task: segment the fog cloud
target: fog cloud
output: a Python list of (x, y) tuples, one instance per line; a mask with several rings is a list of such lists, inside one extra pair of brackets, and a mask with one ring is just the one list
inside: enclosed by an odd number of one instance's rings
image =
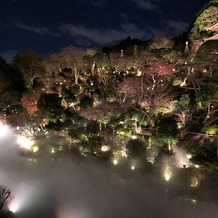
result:
[(0, 145), (0, 166), (1, 184), (6, 186), (11, 189), (15, 197), (10, 207), (16, 213), (18, 218), (41, 218), (45, 217), (56, 218), (109, 218), (113, 217), (120, 218), (146, 217), (153, 218), (167, 218), (171, 217), (176, 218), (193, 217), (204, 218), (206, 217), (215, 218), (218, 211), (214, 199), (209, 202), (204, 200), (198, 201), (195, 196), (189, 195), (184, 186), (182, 178), (178, 177), (172, 182), (164, 180), (160, 170), (149, 166), (145, 166), (139, 162), (135, 162), (135, 169), (131, 170), (131, 164), (128, 160), (116, 165), (109, 161), (107, 162), (89, 157), (82, 157), (72, 154), (53, 160), (45, 154), (38, 158), (36, 162), (26, 157), (21, 157), (17, 151), (16, 136), (11, 129), (8, 135), (1, 138)]

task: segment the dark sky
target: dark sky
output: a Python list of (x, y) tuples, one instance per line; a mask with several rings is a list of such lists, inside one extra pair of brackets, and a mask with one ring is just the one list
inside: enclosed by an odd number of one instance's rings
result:
[(56, 51), (71, 44), (76, 46), (87, 47), (107, 44), (117, 40), (124, 39), (129, 36), (132, 38), (144, 39), (148, 39), (156, 32), (164, 31), (172, 35), (177, 35), (185, 31), (203, 6), (209, 2), (209, 0), (0, 0), (0, 54), (3, 58), (8, 59), (14, 54), (29, 48), (42, 53), (49, 54)]

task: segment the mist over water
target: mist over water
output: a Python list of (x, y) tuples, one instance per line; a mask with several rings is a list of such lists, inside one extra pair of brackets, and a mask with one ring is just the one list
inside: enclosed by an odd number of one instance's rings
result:
[[(161, 169), (155, 169), (136, 162), (135, 166), (135, 170), (131, 170), (131, 165), (129, 161), (125, 161), (121, 164), (115, 165), (109, 161), (108, 162), (96, 159), (92, 157), (80, 157), (75, 154), (67, 155), (58, 159), (52, 160), (49, 156), (45, 154), (38, 158), (37, 162), (31, 161), (27, 158), (22, 157), (17, 151), (16, 136), (11, 129), (5, 136), (0, 138), (0, 175), (1, 185), (7, 186), (12, 192), (14, 198), (9, 208), (14, 211), (18, 218), (106, 218), (167, 218), (190, 218), (194, 217), (203, 218), (216, 218), (218, 213), (217, 198), (211, 197), (204, 198), (209, 191), (200, 189), (196, 192), (201, 196), (200, 200), (194, 199), (196, 194), (186, 190), (183, 181), (182, 173), (175, 175), (175, 180), (169, 181), (165, 181), (161, 173)], [(218, 191), (214, 188), (214, 192)]]

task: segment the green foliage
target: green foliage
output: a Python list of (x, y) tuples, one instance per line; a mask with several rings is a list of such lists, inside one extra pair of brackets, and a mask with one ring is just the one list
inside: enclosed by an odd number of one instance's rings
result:
[(130, 128), (126, 128), (122, 126), (120, 126), (116, 131), (117, 134), (121, 136), (128, 137), (130, 138), (132, 134), (133, 130)]
[(142, 141), (138, 139), (132, 139), (130, 140), (129, 140), (126, 146), (127, 150), (127, 154), (129, 158), (136, 159), (141, 159), (145, 158), (146, 150), (145, 142)]
[(183, 108), (187, 108), (190, 103), (190, 99), (189, 94), (182, 94), (180, 99), (178, 103), (179, 107), (185, 109)]
[(197, 147), (193, 154), (192, 160), (195, 162), (195, 161), (204, 165), (205, 164), (215, 162), (217, 161), (217, 145), (212, 142), (208, 141), (205, 141), (204, 144), (201, 145)]
[(87, 50), (87, 55), (83, 58), (85, 63), (89, 66), (92, 66), (94, 62), (96, 63), (97, 67), (107, 67), (109, 64), (109, 60), (105, 53), (104, 53), (100, 50), (95, 48), (91, 48)]
[(182, 52), (173, 48), (164, 48), (160, 49), (156, 49), (152, 50), (152, 52), (155, 56), (156, 57), (159, 59), (161, 59), (167, 62), (171, 63), (175, 62), (179, 62), (181, 60), (182, 56)]
[(158, 134), (168, 137), (168, 136), (175, 137), (178, 135), (177, 123), (174, 117), (170, 116), (163, 116), (165, 117), (160, 117), (157, 122), (157, 128)]
[(207, 32), (206, 27), (207, 27), (217, 22), (218, 14), (218, 9), (217, 11), (218, 5), (218, 4), (216, 1), (212, 1), (211, 3), (205, 6), (202, 11), (201, 10), (195, 21), (190, 31), (189, 36), (190, 40), (197, 40), (202, 39), (206, 37), (210, 36), (211, 32)]
[(205, 126), (203, 130), (203, 132), (205, 132), (207, 134), (212, 135), (216, 135), (218, 132), (218, 125), (208, 125), (210, 126)]
[(203, 64), (207, 65), (208, 64), (213, 66), (218, 64), (218, 40), (210, 40), (206, 42), (198, 49), (196, 54), (194, 58), (194, 62), (198, 64)]
[(70, 103), (71, 102), (75, 102), (76, 101), (76, 97), (75, 96), (70, 88), (62, 88), (61, 93), (61, 95), (66, 101)]
[(131, 120), (137, 121), (140, 125), (144, 126), (148, 126), (149, 122), (146, 117), (144, 113), (136, 111), (137, 110), (132, 110), (131, 112), (130, 110), (130, 114), (129, 116)]
[(204, 85), (202, 85), (200, 91), (196, 93), (196, 101), (198, 102), (207, 103), (212, 100), (214, 94), (214, 90), (211, 89), (211, 86), (209, 86), (206, 84)]
[(50, 94), (42, 93), (38, 101), (38, 108), (39, 108), (42, 115), (46, 120), (47, 118), (49, 122), (50, 121), (56, 122), (59, 118), (60, 120), (62, 116), (62, 114), (64, 111), (63, 107), (61, 105), (62, 98), (59, 97), (58, 94)]
[(177, 123), (174, 117), (170, 116), (162, 116), (164, 117), (159, 117), (159, 119), (157, 121), (157, 132), (156, 137), (161, 141), (164, 143), (169, 144), (175, 144), (178, 140), (178, 135), (179, 131), (177, 127)]

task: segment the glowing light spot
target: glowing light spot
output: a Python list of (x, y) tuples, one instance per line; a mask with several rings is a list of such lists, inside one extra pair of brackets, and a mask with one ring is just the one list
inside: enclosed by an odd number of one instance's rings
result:
[(0, 120), (0, 138), (2, 138), (9, 134), (10, 133), (10, 129), (7, 125), (3, 124)]
[(36, 145), (32, 147), (32, 151), (35, 153), (39, 151), (39, 147)]
[(167, 182), (168, 181), (172, 178), (172, 173), (169, 166), (167, 166), (164, 170), (164, 178)]
[(36, 163), (37, 161), (37, 159), (31, 158), (29, 158), (28, 161)]
[(194, 178), (191, 182), (191, 187), (195, 188), (199, 186), (199, 180), (195, 179)]
[(51, 153), (55, 154), (53, 153), (55, 153), (55, 149), (53, 148), (51, 148)]
[(31, 149), (34, 143), (34, 140), (31, 139), (24, 136), (18, 136), (17, 142), (20, 146), (20, 148), (28, 150), (32, 150)]
[(16, 213), (18, 211), (19, 207), (20, 206), (16, 203), (14, 203), (12, 202), (9, 206), (9, 210), (13, 212), (14, 213)]
[(135, 166), (133, 164), (131, 167), (131, 170), (135, 170)]
[(120, 149), (120, 154), (121, 156), (126, 158), (127, 156), (127, 149), (124, 147), (122, 147), (121, 151)]
[(137, 139), (137, 136), (136, 135), (132, 135), (131, 138), (133, 139)]
[(189, 160), (190, 158), (191, 160), (192, 156), (191, 154), (187, 154), (186, 156)]
[(195, 165), (194, 164), (195, 168), (200, 168), (200, 166), (199, 165)]
[(104, 152), (111, 150), (110, 149), (110, 147), (105, 145), (104, 144), (101, 148), (101, 151)]
[(114, 165), (117, 165), (118, 164), (118, 160), (116, 159), (114, 159), (113, 162)]

